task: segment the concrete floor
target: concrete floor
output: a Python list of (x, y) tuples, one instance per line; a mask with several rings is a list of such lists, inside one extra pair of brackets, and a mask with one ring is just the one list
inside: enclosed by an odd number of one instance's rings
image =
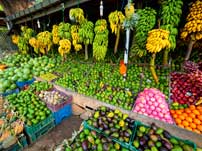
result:
[(79, 130), (82, 120), (79, 116), (72, 115), (72, 116), (62, 121), (63, 122), (54, 128), (49, 132), (37, 140), (34, 144), (30, 145), (26, 148), (25, 147), (24, 151), (49, 151), (53, 149), (53, 147), (54, 147), (62, 142), (64, 139), (71, 138), (73, 130)]

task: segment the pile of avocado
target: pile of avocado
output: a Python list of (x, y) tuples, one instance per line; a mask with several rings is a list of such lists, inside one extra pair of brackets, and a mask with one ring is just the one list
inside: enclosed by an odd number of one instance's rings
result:
[(40, 122), (41, 121), (45, 120), (51, 113), (51, 111), (46, 107), (45, 103), (40, 100), (32, 91), (27, 90), (25, 91), (21, 91), (20, 93), (16, 94), (12, 94), (8, 96), (7, 95), (7, 100), (8, 100), (11, 107), (17, 112), (25, 119), (26, 125), (31, 126), (29, 125), (34, 125)]
[(68, 147), (67, 146), (65, 151), (94, 151), (92, 150), (99, 151), (129, 151), (128, 149), (121, 147), (121, 145), (112, 141), (110, 138), (107, 138), (103, 136), (96, 134), (96, 132), (92, 131), (91, 131), (88, 129), (84, 129), (75, 139), (73, 143)]
[(137, 128), (137, 130), (135, 138), (133, 142), (133, 146), (140, 151), (194, 151), (194, 150), (193, 146), (187, 144), (183, 141), (176, 138), (172, 136), (171, 135), (170, 133), (163, 129), (158, 127), (154, 124), (152, 124), (151, 127), (147, 127), (143, 125), (139, 125)]
[(135, 125), (134, 124), (134, 120), (130, 118), (129, 118), (127, 114), (123, 114), (120, 110), (113, 110), (109, 108), (102, 106), (103, 107), (99, 107), (95, 112), (92, 118), (88, 119), (87, 122), (90, 125), (98, 129), (104, 133), (108, 137), (117, 139), (122, 142), (129, 143), (131, 135), (132, 135), (133, 129)]

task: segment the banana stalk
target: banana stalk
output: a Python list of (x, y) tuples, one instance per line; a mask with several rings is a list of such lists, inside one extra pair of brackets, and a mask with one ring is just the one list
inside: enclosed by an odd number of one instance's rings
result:
[(155, 63), (156, 53), (153, 53), (150, 61), (150, 70), (154, 79), (157, 84), (158, 84), (158, 77), (155, 70)]
[(85, 60), (88, 60), (88, 44), (85, 44)]
[(187, 51), (185, 59), (185, 61), (189, 60), (192, 50), (193, 46), (194, 45), (196, 41), (190, 40)]
[(120, 30), (121, 28), (119, 24), (117, 30), (116, 40), (114, 48), (114, 54), (118, 53), (117, 52), (118, 47), (120, 38)]
[(168, 55), (170, 51), (170, 49), (166, 49), (164, 50), (163, 59), (163, 65), (166, 66), (168, 65)]

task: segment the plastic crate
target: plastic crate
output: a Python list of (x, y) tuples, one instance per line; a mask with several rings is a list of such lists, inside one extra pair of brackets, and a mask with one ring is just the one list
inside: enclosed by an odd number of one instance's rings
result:
[(64, 119), (70, 116), (71, 114), (72, 116), (72, 104), (68, 104), (66, 105), (62, 108), (57, 111), (58, 112), (53, 112), (54, 117), (55, 121), (56, 126), (57, 125), (61, 123), (63, 119)]
[(23, 88), (24, 86), (32, 84), (35, 80), (35, 78), (33, 78), (33, 79), (25, 81), (17, 81), (16, 84), (19, 88)]
[[(68, 104), (71, 104), (72, 102), (72, 96), (68, 96), (68, 98), (68, 99), (64, 101), (59, 104), (53, 105), (46, 102), (47, 107), (53, 112), (56, 112), (61, 109)], [(59, 91), (60, 94), (65, 95), (67, 96), (67, 95)]]
[[(123, 147), (127, 149), (130, 149), (130, 146), (132, 139), (133, 134), (130, 136), (129, 143), (123, 142), (113, 137), (111, 137), (107, 135), (98, 129), (90, 125), (85, 121), (83, 123), (84, 128), (87, 128), (96, 132), (108, 138), (112, 139), (112, 141), (117, 143), (121, 145)], [(131, 131), (134, 133), (134, 130)], [(135, 125), (134, 123), (134, 127), (135, 129)]]
[(7, 151), (22, 151), (24, 147), (25, 148), (27, 146), (28, 146), (27, 140), (25, 135), (21, 135), (23, 136), (19, 136), (21, 137), (17, 140), (20, 141), (15, 144), (4, 150)]
[(42, 136), (46, 134), (55, 127), (55, 125), (54, 121), (52, 121), (50, 122), (40, 129), (34, 133), (28, 134), (27, 133), (28, 137), (28, 140), (30, 144), (33, 143)]
[(19, 93), (20, 91), (18, 88), (4, 93), (0, 93), (0, 97), (1, 95), (5, 97), (6, 96), (16, 93)]
[(42, 121), (35, 125), (31, 126), (29, 126), (25, 125), (25, 132), (29, 135), (33, 135), (38, 132), (42, 130), (40, 129), (42, 129), (50, 123), (54, 122), (54, 119), (53, 114), (50, 114), (46, 119)]
[[(138, 126), (139, 127), (140, 126), (144, 126), (148, 128), (149, 127), (151, 126), (149, 126), (144, 124), (139, 121), (136, 121), (135, 123), (135, 127), (134, 131), (130, 145), (130, 150), (133, 151), (137, 151), (139, 150), (135, 148), (132, 144), (136, 136)], [(191, 146), (194, 150), (195, 151), (196, 151), (196, 147), (197, 148), (195, 143), (192, 142), (188, 140), (184, 140), (174, 136), (171, 137), (174, 138), (180, 141), (181, 141), (186, 144)]]

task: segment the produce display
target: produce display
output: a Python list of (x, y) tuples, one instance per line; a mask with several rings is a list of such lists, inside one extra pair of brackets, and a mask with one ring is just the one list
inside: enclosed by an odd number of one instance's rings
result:
[(202, 108), (201, 106), (197, 106), (191, 105), (189, 107), (184, 109), (172, 110), (170, 111), (175, 121), (178, 126), (186, 129), (197, 133), (202, 134)]
[(72, 144), (67, 147), (66, 147), (65, 151), (71, 151), (76, 150), (74, 151), (87, 150), (96, 150), (100, 151), (104, 150), (109, 151), (107, 150), (114, 151), (129, 151), (129, 150), (120, 146), (120, 144), (116, 143), (115, 143), (110, 139), (105, 137), (98, 134), (97, 135), (95, 131), (91, 131), (87, 129), (83, 129), (79, 134), (74, 140)]
[(56, 105), (61, 103), (67, 100), (68, 100), (68, 96), (60, 93), (60, 92), (56, 90), (51, 90), (53, 91), (42, 91), (38, 94), (39, 98), (47, 103), (52, 105)]
[(15, 111), (25, 118), (25, 122), (28, 126), (37, 124), (38, 123), (41, 121), (43, 121), (47, 116), (51, 114), (51, 111), (46, 107), (45, 103), (40, 100), (32, 91), (26, 90), (27, 91), (22, 91), (18, 94), (12, 94), (8, 96), (7, 95), (7, 99), (10, 105), (14, 110)]
[(132, 45), (130, 49), (131, 52), (130, 57), (137, 56), (141, 57), (147, 55), (146, 44), (148, 33), (151, 29), (153, 29), (156, 23), (156, 14), (157, 14), (155, 10), (149, 7), (147, 7), (143, 9), (138, 9), (136, 13), (138, 16), (138, 21), (135, 27), (135, 32), (134, 32)]
[(143, 92), (140, 92), (136, 100), (134, 110), (133, 108), (133, 112), (135, 112), (151, 117), (171, 124), (173, 123), (173, 120), (170, 114), (169, 108), (167, 103), (165, 99), (165, 95), (162, 93), (157, 89), (151, 88), (149, 89), (145, 88)]
[(118, 141), (129, 143), (132, 132), (135, 125), (134, 124), (134, 120), (128, 117), (128, 114), (124, 114), (120, 111), (118, 109), (114, 110), (110, 109), (106, 107), (102, 106), (97, 109), (91, 118), (87, 120), (87, 123), (92, 126), (98, 129), (111, 138), (114, 138), (120, 140)]
[(105, 57), (107, 52), (108, 46), (108, 36), (109, 32), (107, 28), (107, 21), (103, 19), (96, 21), (94, 30), (95, 34), (95, 37), (93, 43), (93, 56), (96, 60), (101, 61), (99, 60), (104, 60)]
[(140, 151), (148, 150), (157, 151), (194, 151), (194, 146), (187, 144), (183, 141), (174, 137), (167, 131), (163, 129), (156, 126), (157, 125), (152, 124), (151, 127), (149, 127), (139, 124), (141, 125), (138, 125), (136, 134), (133, 142), (133, 146)]

